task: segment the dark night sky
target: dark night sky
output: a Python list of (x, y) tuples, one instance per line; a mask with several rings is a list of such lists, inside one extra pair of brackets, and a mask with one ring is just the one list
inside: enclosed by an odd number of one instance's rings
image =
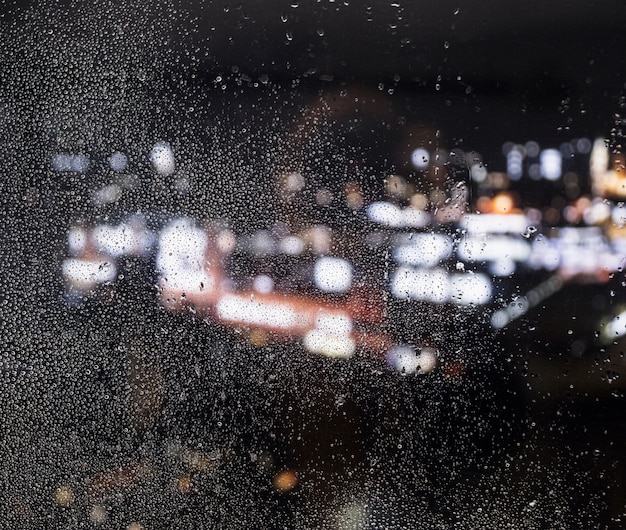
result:
[[(195, 77), (185, 81), (219, 99), (215, 79), (220, 76), (225, 79), (268, 80), (272, 87), (309, 94), (340, 92), (344, 88), (377, 92), (393, 105), (397, 114), (446, 132), (447, 144), (461, 144), (494, 157), (505, 140), (524, 142), (533, 138), (543, 145), (555, 145), (579, 136), (608, 136), (625, 97), (626, 4), (621, 0), (547, 2), (540, 0), (516, 1), (430, 1), (262, 0), (238, 2), (196, 0), (189, 2), (130, 3), (135, 11), (127, 22), (132, 27), (141, 18), (143, 27), (158, 26), (167, 37), (160, 45), (181, 57), (173, 68), (181, 68), (180, 79), (193, 70)], [(46, 4), (54, 19), (80, 26), (82, 3), (63, 1)], [(15, 20), (19, 27), (29, 7), (44, 21), (48, 15), (39, 3), (16, 1), (24, 10), (6, 9), (5, 21)], [(107, 21), (115, 20), (115, 3), (103, 2), (88, 5), (91, 12), (108, 5)], [(252, 98), (264, 98), (258, 91), (251, 91)], [(127, 45), (132, 46), (134, 37), (128, 37)]]
[(211, 52), (200, 61), (200, 70), (209, 80), (219, 73), (232, 71), (232, 67), (254, 79), (263, 74), (286, 86), (297, 78), (301, 87), (320, 88), (361, 85), (375, 88), (381, 83), (395, 89), (395, 97), (427, 123), (437, 124), (455, 138), (462, 138), (468, 144), (500, 145), (507, 138), (518, 142), (533, 139), (552, 144), (577, 136), (608, 135), (625, 92), (626, 4), (620, 0), (544, 2), (540, 0), (487, 2), (428, 1), (310, 2), (288, 1), (231, 3), (214, 2), (191, 8), (192, 16), (197, 18), (197, 31), (190, 37), (198, 47)]

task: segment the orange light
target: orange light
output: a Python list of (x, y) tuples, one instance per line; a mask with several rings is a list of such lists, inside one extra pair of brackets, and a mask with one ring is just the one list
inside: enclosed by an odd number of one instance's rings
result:
[(492, 209), (492, 204), (491, 199), (485, 196), (481, 196), (477, 201), (477, 208), (479, 212), (484, 213), (491, 213)]
[(514, 205), (512, 197), (508, 194), (504, 193), (500, 193), (492, 199), (492, 212), (499, 214), (507, 214), (512, 212)]
[(190, 476), (185, 474), (177, 476), (176, 483), (176, 489), (182, 494), (186, 494), (190, 493), (193, 487), (193, 483)]
[(249, 340), (252, 345), (256, 347), (263, 347), (267, 346), (269, 338), (267, 333), (264, 329), (255, 328), (250, 331)]
[(273, 485), (276, 490), (282, 493), (286, 493), (294, 489), (298, 485), (299, 480), (295, 472), (291, 470), (283, 470), (274, 477), (273, 481)]

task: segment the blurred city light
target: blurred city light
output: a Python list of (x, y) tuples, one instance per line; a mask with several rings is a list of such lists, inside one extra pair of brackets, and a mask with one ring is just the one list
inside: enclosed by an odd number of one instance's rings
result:
[(168, 142), (160, 141), (155, 144), (150, 153), (150, 161), (155, 171), (161, 175), (166, 176), (173, 174), (176, 168), (175, 157), (172, 149)]
[(352, 265), (347, 261), (341, 258), (331, 257), (321, 257), (315, 262), (314, 269), (314, 281), (316, 286), (321, 290), (327, 292), (344, 293), (348, 291), (352, 284)]

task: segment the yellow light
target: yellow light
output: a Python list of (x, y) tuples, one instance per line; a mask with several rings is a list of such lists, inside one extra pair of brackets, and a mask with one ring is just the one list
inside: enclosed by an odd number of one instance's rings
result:
[(513, 209), (514, 203), (512, 198), (509, 194), (502, 193), (495, 196), (492, 200), (492, 208), (494, 213), (503, 214), (511, 213)]
[(57, 488), (55, 495), (55, 499), (58, 505), (65, 507), (69, 507), (68, 506), (73, 503), (74, 497), (72, 489), (68, 486), (63, 485)]
[(274, 477), (273, 481), (273, 485), (276, 490), (282, 493), (286, 493), (294, 489), (297, 485), (299, 481), (298, 477), (294, 471), (290, 470), (283, 470)]

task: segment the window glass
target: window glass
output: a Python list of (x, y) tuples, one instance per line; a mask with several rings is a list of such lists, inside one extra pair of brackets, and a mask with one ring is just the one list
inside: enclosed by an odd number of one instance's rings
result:
[(622, 528), (626, 515), (624, 442), (626, 205), (623, 140), (626, 77), (622, 71), (626, 13), (620, 1), (549, 3), (537, 2), (361, 2), (340, 0), (243, 2), (5, 2), (0, 27), (0, 257), (0, 435), (2, 482), (0, 519), (15, 528), (120, 528), (128, 530), (171, 528)]

